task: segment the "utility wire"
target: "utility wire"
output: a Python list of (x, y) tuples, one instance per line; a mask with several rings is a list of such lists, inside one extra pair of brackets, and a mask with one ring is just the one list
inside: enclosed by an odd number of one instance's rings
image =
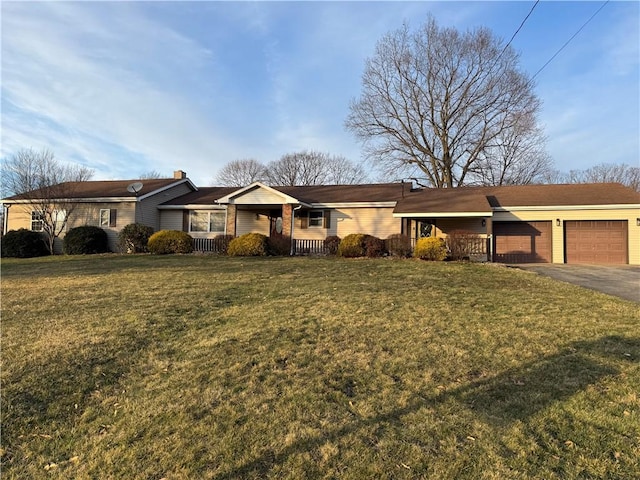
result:
[(578, 29), (552, 57), (531, 77), (531, 80), (535, 79), (535, 78), (545, 67), (550, 64), (562, 50), (577, 36), (596, 15), (610, 2), (610, 0), (606, 0), (594, 14)]
[(536, 1), (529, 12), (521, 23), (520, 25), (512, 36), (508, 43), (505, 46), (498, 57), (502, 56), (502, 55), (510, 45), (516, 36), (522, 28), (529, 17), (538, 4), (540, 0), (536, 0)]

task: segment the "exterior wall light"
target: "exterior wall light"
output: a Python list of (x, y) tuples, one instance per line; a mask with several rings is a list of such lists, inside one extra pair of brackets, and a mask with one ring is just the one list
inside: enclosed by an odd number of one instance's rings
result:
[(559, 226), (557, 227), (561, 226), (561, 221), (560, 219), (556, 219), (556, 226)]
[[(484, 219), (482, 219), (481, 222), (482, 227), (485, 227), (486, 225), (486, 220)], [(640, 219), (638, 219), (639, 221), (640, 223)]]
[(640, 226), (640, 218), (637, 218), (637, 226)]

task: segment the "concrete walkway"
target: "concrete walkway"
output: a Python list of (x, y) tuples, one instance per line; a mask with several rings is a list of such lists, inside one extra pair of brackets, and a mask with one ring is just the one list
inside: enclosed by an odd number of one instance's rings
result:
[(635, 302), (640, 303), (640, 266), (623, 265), (619, 266), (597, 265), (536, 264), (521, 264), (512, 266), (558, 280), (578, 285)]

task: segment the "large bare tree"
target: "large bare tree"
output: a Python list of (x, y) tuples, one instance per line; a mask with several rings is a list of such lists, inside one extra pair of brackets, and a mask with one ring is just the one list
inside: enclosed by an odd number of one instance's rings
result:
[(262, 163), (252, 158), (244, 158), (242, 159), (234, 160), (228, 163), (219, 171), (214, 180), (214, 183), (230, 187), (243, 187), (251, 184), (254, 182), (260, 182), (266, 180), (265, 167)]
[(357, 184), (366, 180), (366, 173), (362, 166), (356, 164), (341, 156), (334, 156), (323, 152), (303, 150), (304, 151), (283, 155), (280, 159), (269, 163), (266, 168), (266, 177), (270, 184), (281, 186), (310, 185), (337, 184)]
[[(424, 25), (413, 32), (406, 26), (385, 36), (378, 42), (374, 56), (367, 60), (362, 79), (362, 94), (352, 102), (345, 126), (362, 141), (366, 154), (387, 174), (398, 176), (397, 172), (416, 168), (426, 179), (426, 184), (435, 187), (453, 187), (477, 181), (481, 161), (486, 159), (500, 137), (507, 138), (505, 132), (514, 131), (523, 118), (528, 117), (530, 124), (534, 124), (540, 102), (533, 92), (531, 80), (518, 68), (519, 56), (511, 47), (506, 46), (487, 29), (482, 28), (462, 33), (454, 28), (441, 28), (431, 16)], [(517, 155), (510, 164), (521, 159)]]
[(40, 225), (46, 238), (50, 253), (54, 253), (54, 241), (65, 229), (67, 224), (78, 204), (74, 194), (79, 182), (88, 181), (93, 175), (93, 170), (82, 166), (64, 164), (56, 160), (53, 153), (49, 150), (36, 151), (31, 149), (22, 149), (3, 162), (1, 174), (3, 187), (3, 196), (12, 194), (16, 196), (15, 200), (27, 205), (32, 210), (32, 220)]
[(602, 163), (586, 169), (577, 169), (571, 170), (567, 173), (556, 170), (549, 172), (543, 179), (544, 183), (620, 183), (633, 189), (640, 192), (640, 167), (623, 164), (614, 164)]
[(531, 116), (526, 116), (519, 122), (514, 122), (512, 127), (504, 130), (487, 146), (476, 162), (469, 170), (468, 183), (493, 186), (502, 185), (520, 185), (538, 183), (553, 170), (553, 161), (545, 149), (545, 140), (542, 130), (533, 125)]

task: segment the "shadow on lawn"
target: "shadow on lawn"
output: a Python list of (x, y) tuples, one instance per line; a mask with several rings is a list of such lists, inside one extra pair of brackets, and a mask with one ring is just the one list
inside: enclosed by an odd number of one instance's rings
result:
[(319, 438), (305, 440), (294, 444), (276, 453), (270, 450), (254, 460), (231, 472), (217, 476), (217, 478), (265, 477), (274, 465), (281, 465), (289, 456), (313, 450), (328, 441), (334, 441), (343, 436), (367, 427), (384, 423), (401, 424), (403, 416), (416, 412), (423, 408), (433, 408), (448, 400), (453, 399), (466, 405), (481, 416), (485, 421), (501, 426), (518, 420), (523, 421), (556, 402), (564, 400), (605, 378), (620, 373), (610, 362), (638, 361), (640, 357), (640, 338), (628, 338), (616, 336), (610, 336), (592, 341), (574, 342), (561, 352), (504, 372), (489, 379), (472, 382), (452, 390), (429, 396), (416, 395), (409, 405), (369, 419), (357, 420), (337, 430), (327, 432)]

